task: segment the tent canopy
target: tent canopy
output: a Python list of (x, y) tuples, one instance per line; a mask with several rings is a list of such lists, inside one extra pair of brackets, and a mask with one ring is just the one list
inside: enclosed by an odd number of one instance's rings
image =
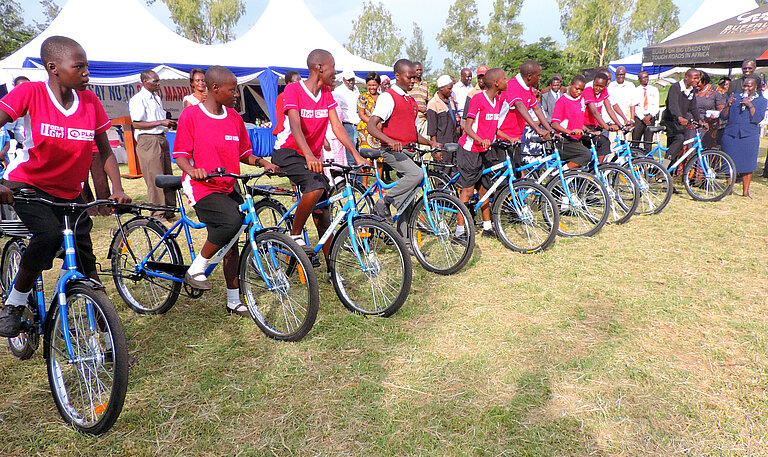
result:
[[(736, 66), (746, 59), (768, 60), (768, 5), (764, 5), (750, 11), (742, 13), (705, 28), (677, 37), (654, 46), (645, 47), (643, 51), (644, 61), (657, 65), (714, 65), (731, 67)], [(733, 12), (729, 4), (729, 11)]]

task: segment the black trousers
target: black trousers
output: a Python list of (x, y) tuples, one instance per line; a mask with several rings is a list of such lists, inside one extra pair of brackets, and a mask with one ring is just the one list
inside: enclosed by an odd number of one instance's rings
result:
[[(635, 117), (634, 122), (635, 122), (632, 133), (632, 137), (633, 141), (637, 142), (642, 140), (644, 142), (638, 146), (648, 152), (652, 149), (653, 134), (647, 130), (647, 127), (643, 120), (636, 116)], [(651, 121), (652, 126), (655, 122), (655, 117), (653, 117)]]
[(661, 124), (666, 127), (667, 139), (667, 146), (668, 150), (665, 158), (673, 162), (680, 155), (685, 138), (685, 132), (681, 125), (673, 122), (666, 122)]

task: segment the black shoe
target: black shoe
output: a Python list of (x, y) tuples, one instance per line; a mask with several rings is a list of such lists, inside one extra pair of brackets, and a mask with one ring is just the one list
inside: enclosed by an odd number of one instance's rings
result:
[(468, 245), (468, 236), (466, 232), (465, 233), (458, 235), (454, 235), (454, 236), (451, 240), (452, 243), (465, 247)]
[(390, 212), (389, 204), (382, 198), (375, 203), (373, 209), (374, 214), (378, 216), (386, 219), (390, 222), (392, 219), (391, 210)]
[(492, 227), (491, 229), (483, 230), (482, 233), (482, 237), (486, 238), (490, 238), (497, 239), (498, 237), (494, 229)]
[(681, 194), (682, 192), (678, 190), (673, 186), (672, 189), (672, 193), (675, 194)]
[(5, 305), (0, 312), (0, 337), (13, 338), (18, 336), (20, 332), (22, 314), (26, 307), (22, 306), (13, 306)]

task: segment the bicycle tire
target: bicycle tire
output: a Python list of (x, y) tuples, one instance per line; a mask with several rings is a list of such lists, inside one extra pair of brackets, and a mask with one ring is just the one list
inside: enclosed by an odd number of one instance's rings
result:
[(658, 162), (650, 158), (637, 158), (632, 160), (632, 172), (640, 188), (641, 196), (636, 213), (642, 215), (647, 215), (658, 214), (667, 206), (671, 199), (673, 194), (673, 183), (672, 178), (668, 171)]
[(264, 198), (254, 203), (254, 210), (256, 214), (256, 217), (260, 225), (265, 228), (275, 227), (282, 231), (289, 232), (292, 227), (292, 217), (286, 217), (282, 224), (280, 222), (287, 211), (286, 207), (281, 203), (271, 198)]
[[(45, 346), (44, 350), (50, 387), (57, 408), (62, 418), (80, 432), (97, 435), (108, 431), (118, 418), (123, 406), (127, 389), (128, 375), (128, 355), (124, 330), (116, 311), (106, 294), (81, 283), (75, 283), (67, 286), (67, 310), (70, 337), (75, 359), (70, 361), (65, 345), (61, 322), (61, 307), (58, 301), (53, 305), (46, 324)], [(89, 330), (87, 304), (93, 307), (92, 312), (97, 328), (95, 332)]]
[(616, 164), (608, 164), (599, 165), (599, 170), (602, 176), (603, 183), (608, 191), (610, 199), (609, 216), (608, 223), (621, 224), (628, 222), (635, 213), (639, 204), (640, 189), (637, 181), (629, 170)]
[[(7, 298), (9, 292), (19, 268), (21, 256), (26, 247), (24, 240), (17, 238), (13, 238), (8, 241), (3, 249), (3, 253), (0, 268), (0, 285), (2, 288), (3, 300)], [(22, 332), (16, 337), (12, 338), (8, 338), (9, 349), (14, 356), (21, 360), (26, 360), (32, 357), (32, 356), (39, 346), (39, 334), (35, 331), (30, 332)], [(37, 297), (34, 290), (28, 296), (27, 306), (22, 315), (23, 320), (31, 323), (35, 323), (35, 315), (37, 312)]]
[[(302, 248), (286, 234), (273, 231), (267, 231), (255, 236), (264, 273), (269, 275), (268, 280), (275, 285), (274, 290), (268, 290), (265, 282), (256, 265), (256, 260), (250, 242), (246, 243), (240, 256), (239, 277), (240, 293), (254, 321), (264, 334), (271, 338), (282, 341), (297, 341), (303, 338), (311, 329), (316, 319), (319, 307), (319, 295), (317, 278), (310, 260)], [(288, 295), (292, 291), (299, 291), (296, 295)]]
[(444, 275), (454, 274), (462, 269), (471, 259), (474, 248), (476, 231), (473, 224), (465, 224), (467, 230), (461, 240), (455, 237), (456, 228), (458, 224), (458, 214), (461, 213), (465, 220), (471, 220), (471, 214), (464, 204), (455, 196), (443, 191), (434, 191), (427, 194), (430, 212), (435, 228), (428, 221), (426, 210), (423, 196), (412, 207), (408, 221), (408, 237), (414, 255), (423, 268), (433, 273)]
[(736, 170), (733, 160), (722, 151), (714, 149), (707, 149), (700, 152), (701, 160), (696, 156), (692, 156), (683, 169), (683, 183), (687, 192), (694, 200), (706, 202), (715, 202), (720, 200), (731, 192), (735, 182)]
[[(332, 243), (330, 255), (331, 263), (330, 277), (335, 291), (344, 306), (351, 311), (360, 314), (388, 317), (394, 314), (404, 303), (410, 291), (412, 279), (412, 264), (405, 243), (392, 226), (369, 218), (356, 218), (353, 222), (353, 229), (357, 235), (356, 242), (362, 258), (369, 270), (365, 271), (355, 255), (350, 239), (350, 229), (346, 224), (338, 232)], [(389, 267), (383, 275), (381, 266), (384, 260)], [(382, 286), (388, 286), (389, 296)], [(379, 296), (383, 299), (377, 304)], [(392, 277), (392, 284), (387, 280)]]
[(502, 186), (497, 193), (491, 212), (492, 221), (498, 237), (504, 246), (511, 250), (526, 254), (540, 252), (552, 245), (555, 241), (559, 224), (559, 215), (554, 199), (549, 191), (543, 185), (527, 180), (512, 182), (516, 201), (514, 201), (508, 185)]
[(600, 231), (607, 221), (609, 214), (607, 210), (609, 198), (605, 187), (600, 180), (590, 174), (580, 171), (571, 170), (564, 173), (564, 179), (570, 195), (570, 200), (563, 187), (558, 173), (550, 180), (545, 187), (552, 195), (559, 212), (560, 218), (558, 225), (558, 235), (570, 237), (575, 236), (593, 236)]
[[(127, 247), (128, 246), (139, 261), (147, 256), (153, 247), (157, 246), (167, 229), (163, 224), (152, 219), (142, 218), (131, 220), (124, 225), (123, 232), (117, 231), (110, 246), (111, 274), (118, 294), (130, 309), (139, 314), (162, 314), (168, 311), (176, 302), (182, 287), (181, 282), (160, 278), (147, 276), (145, 272), (136, 270), (136, 265)], [(179, 265), (184, 264), (181, 252), (175, 240), (167, 238), (163, 242), (163, 248), (157, 248), (150, 260)], [(127, 243), (123, 238), (124, 231)]]
[(427, 178), (433, 190), (442, 190), (458, 197), (459, 193), (459, 189), (455, 182), (449, 184), (451, 178), (444, 172), (436, 169), (427, 169)]

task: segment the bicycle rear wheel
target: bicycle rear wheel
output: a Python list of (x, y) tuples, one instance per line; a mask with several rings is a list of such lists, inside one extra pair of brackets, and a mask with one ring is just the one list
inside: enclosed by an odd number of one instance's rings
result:
[(429, 218), (423, 197), (415, 203), (410, 214), (408, 222), (408, 235), (414, 255), (421, 265), (428, 271), (443, 275), (449, 275), (455, 273), (463, 268), (471, 258), (475, 241), (475, 229), (473, 224), (466, 224), (467, 231), (460, 238), (455, 236), (459, 213), (467, 220), (471, 220), (472, 215), (463, 203), (455, 196), (441, 191), (432, 191), (427, 196), (427, 203), (429, 207)]
[(559, 224), (559, 216), (554, 199), (548, 190), (538, 183), (526, 180), (512, 182), (514, 194), (510, 193), (509, 186), (505, 184), (496, 194), (491, 216), (494, 227), (499, 239), (508, 249), (525, 254), (543, 251), (555, 241)]
[(608, 223), (621, 224), (628, 222), (634, 214), (639, 204), (639, 200), (640, 192), (638, 183), (632, 175), (630, 171), (616, 164), (603, 164), (598, 167), (602, 177), (603, 184), (605, 185), (610, 197), (609, 216)]
[(283, 204), (271, 198), (264, 198), (254, 203), (254, 208), (259, 224), (265, 228), (276, 227), (283, 231), (289, 232), (292, 226), (292, 217), (287, 217), (281, 224), (281, 221), (287, 210)]
[[(183, 264), (182, 256), (175, 240), (169, 239), (161, 240), (167, 229), (160, 223), (150, 219), (135, 219), (125, 224), (122, 234), (119, 230), (113, 239), (110, 247), (111, 273), (118, 293), (127, 306), (138, 314), (162, 314), (168, 311), (177, 301), (182, 286), (181, 282), (147, 275), (147, 269), (154, 269), (150, 263), (139, 269), (139, 264), (146, 259), (157, 264), (168, 264), (179, 265)], [(156, 247), (154, 253), (149, 254)]]
[[(374, 202), (371, 193), (363, 197), (367, 189), (361, 182), (356, 180), (352, 182), (352, 192), (358, 212), (362, 214), (372, 214)], [(345, 203), (345, 199), (341, 199), (331, 204), (330, 209), (331, 219), (334, 219)], [(346, 185), (344, 181), (340, 181), (332, 190), (329, 199), (334, 196), (342, 194), (344, 192)]]
[[(388, 317), (395, 313), (404, 303), (409, 293), (412, 279), (412, 263), (403, 240), (390, 225), (366, 218), (358, 218), (353, 221), (354, 240), (350, 239), (349, 227), (345, 225), (338, 233), (331, 246), (330, 258), (332, 266), (331, 280), (337, 294), (344, 306), (355, 313)], [(355, 253), (355, 245), (360, 256), (359, 260)]]
[(667, 206), (673, 194), (673, 185), (672, 178), (668, 171), (658, 162), (649, 158), (634, 158), (632, 161), (632, 169), (633, 175), (638, 183), (641, 195), (636, 214), (646, 215), (658, 214)]
[(731, 192), (736, 178), (736, 171), (734, 162), (728, 155), (721, 151), (713, 149), (708, 149), (700, 152), (699, 157), (693, 156), (684, 167), (683, 174), (683, 182), (686, 189), (693, 199), (700, 201), (712, 202), (720, 200)]
[(558, 174), (556, 175), (545, 185), (552, 195), (559, 210), (560, 220), (558, 226), (558, 235), (563, 236), (592, 236), (600, 231), (607, 221), (609, 215), (608, 211), (609, 197), (604, 185), (592, 175), (578, 171), (566, 171), (563, 178), (567, 187), (567, 193)]
[(246, 243), (240, 258), (239, 279), (240, 293), (253, 319), (260, 329), (270, 338), (285, 341), (297, 341), (303, 338), (311, 329), (315, 322), (319, 306), (319, 296), (317, 279), (311, 263), (304, 251), (287, 235), (272, 231), (268, 231), (257, 235), (256, 242), (258, 253), (254, 253), (250, 242)]
[(54, 304), (46, 324), (45, 351), (49, 383), (58, 410), (63, 419), (81, 432), (92, 434), (103, 434), (115, 423), (123, 407), (127, 388), (128, 374), (128, 355), (124, 331), (116, 311), (104, 292), (95, 290), (83, 284), (75, 284), (68, 287), (66, 304), (68, 331), (73, 353), (71, 359), (68, 354), (65, 341), (65, 329), (63, 323), (60, 303)]
[[(18, 272), (21, 256), (27, 245), (23, 239), (13, 238), (6, 243), (3, 250), (2, 261), (0, 267), (0, 285), (2, 288), (2, 295), (4, 301), (7, 298), (9, 291)], [(12, 338), (8, 338), (9, 348), (13, 355), (21, 360), (27, 360), (32, 356), (39, 346), (39, 335), (35, 330), (28, 332), (22, 332), (16, 337)], [(23, 320), (29, 323), (34, 323), (37, 312), (37, 297), (34, 290), (28, 296), (27, 306), (22, 315)]]

